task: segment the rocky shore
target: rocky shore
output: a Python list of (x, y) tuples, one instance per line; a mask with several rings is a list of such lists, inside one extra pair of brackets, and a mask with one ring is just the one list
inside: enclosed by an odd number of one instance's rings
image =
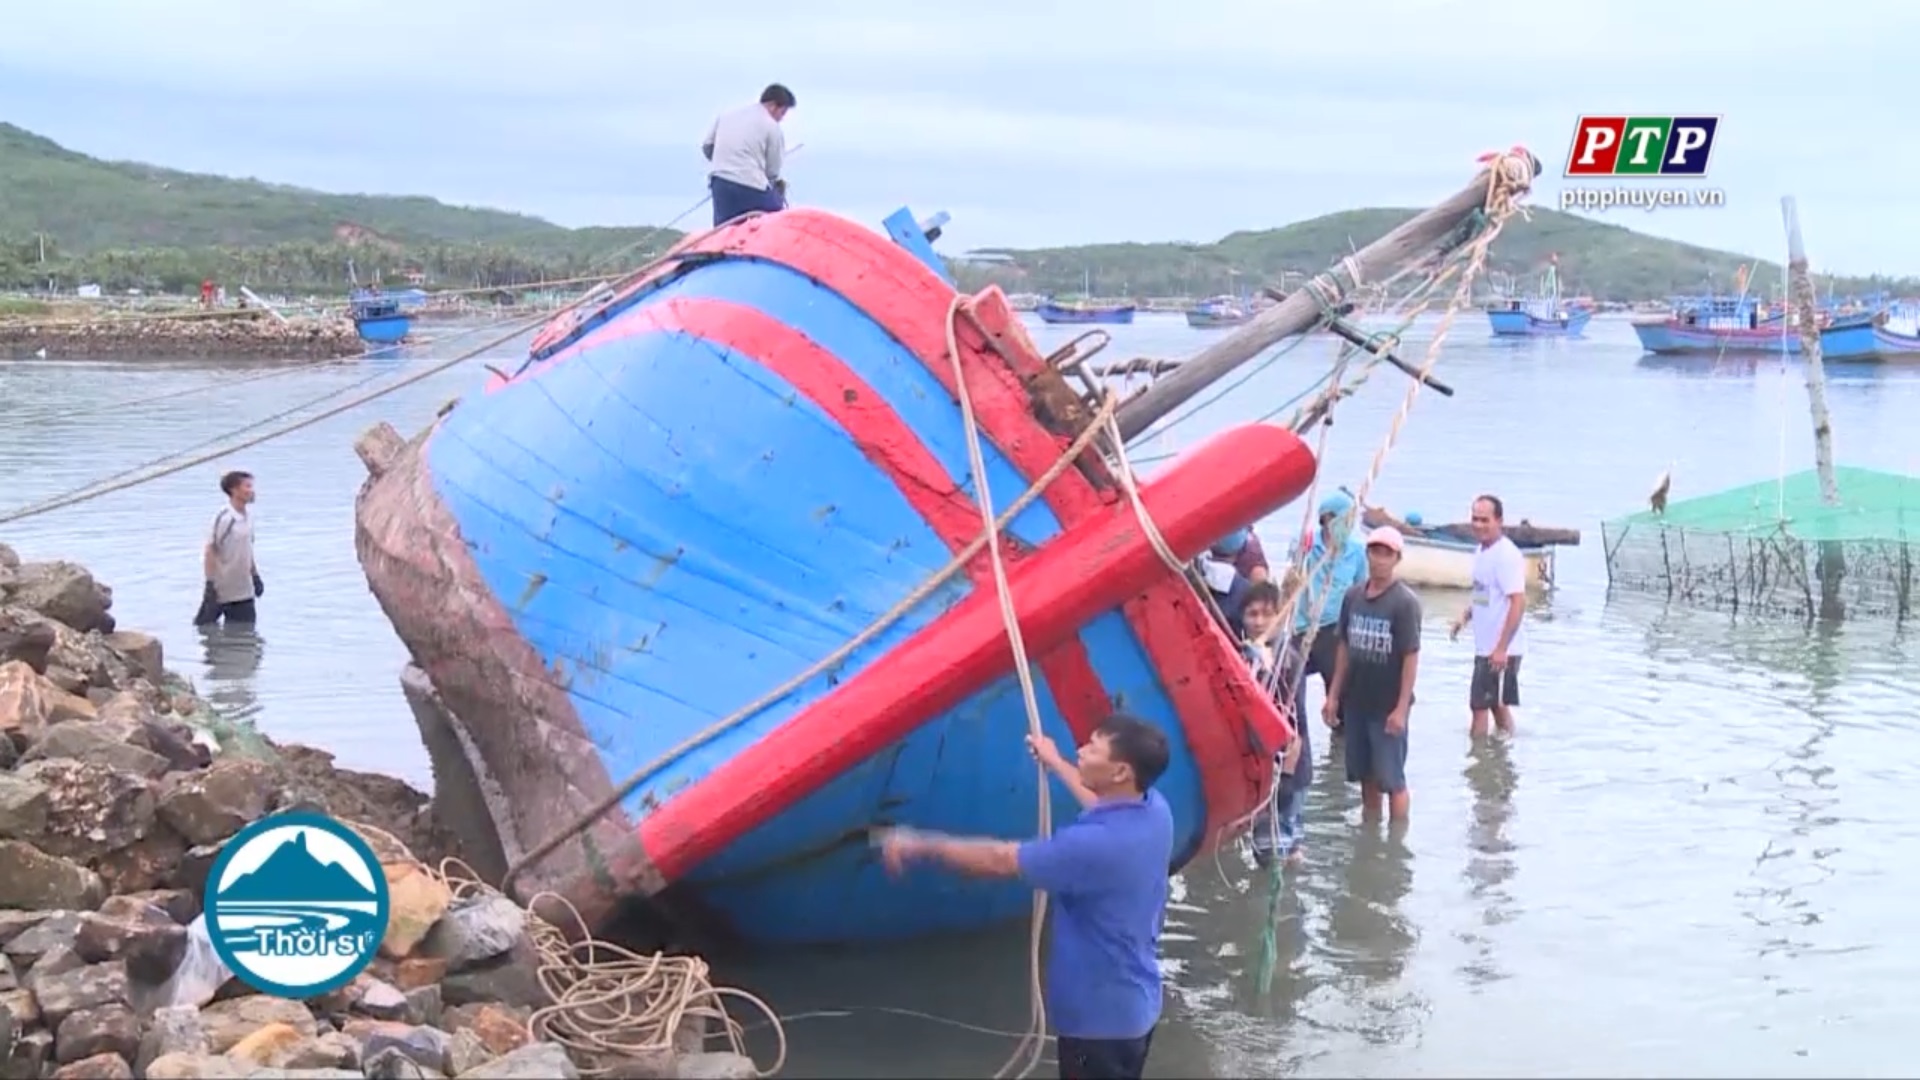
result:
[[(159, 640), (114, 625), (111, 591), (76, 563), (26, 562), (0, 543), (0, 771), (0, 1080), (151, 1078), (326, 1078), (510, 1080), (584, 1076), (746, 1078), (760, 1075), (740, 1047), (698, 959), (588, 963), (552, 925), (484, 886), (442, 872), (458, 854), (424, 794), (395, 779), (336, 768), (322, 750), (272, 743), (250, 729), (228, 723), (165, 667)], [(218, 963), (199, 917), (206, 877), (223, 844), (245, 825), (271, 813), (296, 809), (324, 811), (352, 826), (378, 855), (389, 886), (391, 917), (375, 963), (341, 990), (304, 1002), (258, 994)]]
[(324, 359), (354, 356), (365, 350), (350, 319), (294, 317), (284, 324), (260, 310), (244, 310), (208, 315), (121, 316), (88, 320), (0, 320), (0, 358), (21, 359), (43, 356), (50, 359), (179, 358), (220, 357), (259, 359)]

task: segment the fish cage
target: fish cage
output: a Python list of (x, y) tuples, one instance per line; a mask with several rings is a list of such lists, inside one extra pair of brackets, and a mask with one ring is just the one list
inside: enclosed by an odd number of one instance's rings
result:
[(1832, 506), (1822, 500), (1818, 476), (1813, 470), (1677, 503), (1605, 522), (1601, 527), (1610, 588), (1662, 595), (1693, 606), (1815, 618), (1877, 618), (1902, 620), (1913, 613), (1916, 562), (1920, 555), (1920, 478), (1860, 468), (1835, 468), (1840, 501)]

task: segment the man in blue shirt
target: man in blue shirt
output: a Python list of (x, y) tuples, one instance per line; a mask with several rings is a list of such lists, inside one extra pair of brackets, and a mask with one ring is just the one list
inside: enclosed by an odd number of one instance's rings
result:
[(1073, 823), (1049, 836), (1024, 842), (952, 837), (900, 828), (887, 831), (879, 840), (885, 864), (895, 873), (910, 861), (938, 862), (967, 875), (1020, 879), (1051, 894), (1054, 916), (1045, 983), (1046, 1000), (1055, 1031), (1061, 1080), (1139, 1080), (1163, 1005), (1158, 943), (1164, 920), (1173, 850), (1173, 822), (1169, 806), (1151, 787), (1168, 766), (1169, 752), (1165, 733), (1143, 720), (1115, 713), (1100, 725), (1070, 763), (1045, 736), (1028, 739), (1033, 755), (1071, 791), (1084, 810)]
[[(1301, 566), (1308, 579), (1295, 607), (1293, 635), (1297, 650), (1306, 646), (1305, 636), (1317, 625), (1318, 629), (1306, 654), (1305, 674), (1320, 674), (1324, 690), (1331, 686), (1337, 642), (1336, 628), (1344, 595), (1367, 577), (1368, 567), (1364, 541), (1357, 526), (1354, 500), (1343, 492), (1334, 492), (1321, 501), (1317, 516), (1319, 525)], [(1334, 717), (1334, 730), (1339, 730), (1340, 717)]]

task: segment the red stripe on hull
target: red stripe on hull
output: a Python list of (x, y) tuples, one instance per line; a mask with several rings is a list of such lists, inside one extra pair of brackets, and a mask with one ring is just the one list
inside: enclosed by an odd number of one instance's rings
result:
[[(989, 590), (977, 589), (945, 615), (728, 760), (645, 819), (639, 828), (643, 845), (666, 878), (677, 878), (753, 829), (976, 692), (1005, 671), (1006, 640), (997, 599)], [(1288, 431), (1252, 425), (1225, 433), (1186, 455), (1142, 494), (1173, 551), (1191, 557), (1233, 526), (1298, 497), (1314, 473), (1313, 454)], [(1113, 506), (1097, 511), (1009, 571), (1021, 627), (1037, 650), (1050, 654), (1096, 616), (1159, 582), (1172, 586), (1129, 506)], [(1203, 768), (1220, 769), (1219, 740), (1202, 737)], [(1235, 811), (1228, 806), (1208, 809), (1212, 819)]]

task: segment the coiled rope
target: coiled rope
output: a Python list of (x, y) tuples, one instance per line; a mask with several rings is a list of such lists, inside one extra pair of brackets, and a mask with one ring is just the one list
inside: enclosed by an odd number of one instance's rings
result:
[[(555, 893), (540, 893), (525, 905), (527, 931), (539, 958), (538, 979), (550, 1002), (532, 1013), (527, 1024), (534, 1039), (563, 1045), (584, 1077), (621, 1073), (630, 1062), (659, 1063), (681, 1049), (680, 1031), (690, 1020), (700, 1023), (703, 1041), (721, 1035), (732, 1052), (748, 1058), (743, 1035), (748, 1026), (733, 1018), (726, 1006), (728, 999), (744, 1002), (763, 1014), (765, 1020), (750, 1026), (772, 1028), (778, 1045), (774, 1061), (766, 1068), (755, 1067), (761, 1078), (776, 1075), (786, 1062), (788, 1043), (780, 1018), (764, 1000), (744, 990), (713, 984), (708, 965), (698, 957), (640, 953), (594, 938), (574, 905)], [(444, 859), (436, 872), (455, 899), (501, 895), (461, 860)], [(537, 913), (543, 902), (561, 906), (575, 926), (571, 936)]]

